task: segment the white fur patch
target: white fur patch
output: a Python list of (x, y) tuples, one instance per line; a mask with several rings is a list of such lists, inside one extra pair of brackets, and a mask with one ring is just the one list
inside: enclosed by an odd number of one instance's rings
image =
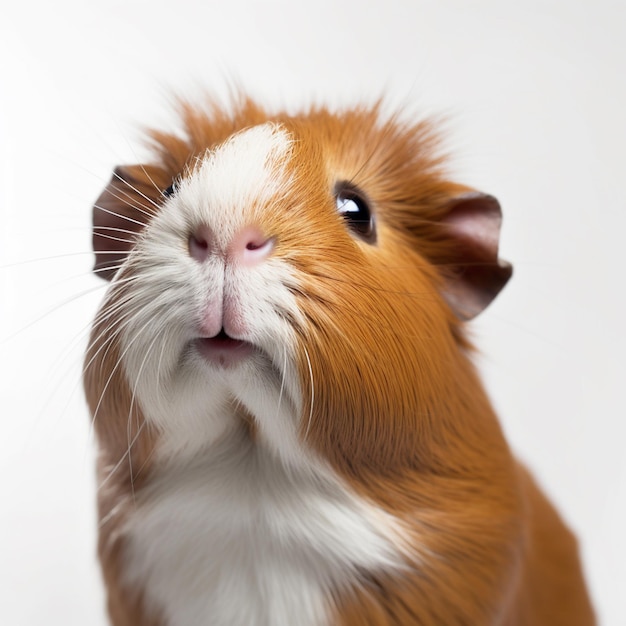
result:
[(207, 153), (190, 177), (183, 179), (177, 191), (175, 199), (176, 204), (184, 207), (184, 219), (194, 225), (204, 223), (212, 228), (217, 238), (216, 245), (224, 247), (230, 242), (236, 230), (255, 218), (256, 212), (277, 196), (286, 194), (291, 184), (284, 167), (290, 156), (292, 143), (289, 134), (279, 126), (267, 123), (237, 133), (215, 151)]
[(173, 626), (317, 626), (328, 624), (332, 608), (330, 590), (358, 581), (357, 568), (376, 571), (401, 568), (401, 557), (388, 537), (397, 533), (396, 520), (361, 501), (327, 474), (289, 470), (272, 454), (240, 434), (234, 434), (203, 458), (185, 466), (171, 464), (141, 500), (127, 530), (129, 540), (125, 569), (126, 583), (144, 588), (147, 605), (166, 617), (167, 624)]
[[(296, 285), (292, 269), (283, 261), (271, 257), (254, 267), (243, 267), (227, 263), (222, 255), (216, 253), (201, 265), (191, 258), (188, 249), (189, 234), (201, 223), (211, 228), (218, 248), (225, 248), (235, 232), (255, 220), (255, 212), (275, 196), (287, 193), (290, 182), (284, 166), (289, 157), (291, 138), (280, 126), (264, 124), (238, 133), (214, 151), (207, 154), (151, 223), (129, 258), (133, 284), (130, 296), (122, 311), (125, 318), (121, 326), (123, 364), (132, 392), (147, 418), (165, 434), (165, 456), (185, 451), (191, 455), (220, 438), (234, 424), (227, 407), (234, 399), (233, 389), (241, 388), (241, 376), (247, 372), (250, 379), (262, 374), (274, 388), (281, 387), (287, 370), (292, 370), (296, 344), (293, 329), (285, 320), (287, 316), (297, 320), (300, 315), (290, 288)], [(237, 312), (239, 325), (243, 329), (238, 337), (261, 348), (262, 353), (230, 372), (210, 367), (189, 350), (190, 342), (197, 338), (202, 321), (210, 307), (222, 306), (226, 299)]]

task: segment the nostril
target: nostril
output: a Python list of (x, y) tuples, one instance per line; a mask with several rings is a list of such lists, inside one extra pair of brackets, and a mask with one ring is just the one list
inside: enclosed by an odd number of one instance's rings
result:
[(196, 229), (196, 231), (189, 236), (188, 244), (190, 256), (200, 262), (205, 260), (209, 255), (211, 251), (212, 239), (212, 234), (209, 228), (205, 226), (203, 226)]
[(195, 236), (190, 236), (190, 246), (194, 249), (201, 251), (208, 251), (209, 246), (207, 241), (203, 239), (199, 239), (199, 238)]
[(246, 248), (247, 250), (254, 251), (259, 249), (263, 247), (267, 242), (268, 241), (255, 242), (251, 241), (247, 243)]
[(228, 257), (240, 263), (249, 265), (253, 265), (261, 262), (271, 254), (275, 242), (274, 238), (269, 237), (258, 228), (250, 226), (242, 229), (234, 236), (227, 250)]

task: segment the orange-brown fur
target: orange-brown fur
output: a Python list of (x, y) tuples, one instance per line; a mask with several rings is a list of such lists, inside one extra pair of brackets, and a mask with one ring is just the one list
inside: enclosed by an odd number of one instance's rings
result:
[(92, 339), (100, 338), (91, 342), (86, 358), (85, 388), (99, 443), (98, 476), (98, 516), (100, 520), (98, 550), (108, 594), (108, 606), (111, 619), (116, 626), (133, 626), (138, 625), (157, 626), (158, 622), (144, 613), (140, 590), (128, 590), (121, 585), (121, 553), (123, 547), (119, 532), (133, 503), (133, 494), (142, 487), (150, 472), (150, 463), (155, 442), (154, 435), (146, 425), (140, 410), (132, 400), (132, 396), (119, 365), (120, 350), (116, 340), (108, 342), (99, 336), (108, 322), (102, 321), (94, 325)]
[[(448, 202), (467, 188), (447, 181), (431, 125), (379, 121), (379, 109), (362, 108), (336, 116), (321, 108), (300, 116), (272, 115), (245, 99), (231, 113), (210, 105), (206, 111), (183, 105), (184, 138), (153, 131), (156, 160), (147, 170), (135, 168), (133, 184), (158, 204), (159, 190), (193, 166), (193, 159), (228, 138), (233, 132), (271, 119), (283, 123), (298, 139), (291, 167), (299, 173), (293, 205), (307, 214), (302, 222), (288, 214), (272, 216), (270, 227), (278, 236), (277, 252), (307, 278), (298, 298), (309, 325), (296, 328), (302, 348), (299, 369), (305, 403), (300, 436), (360, 494), (400, 519), (413, 554), (404, 573), (397, 575), (363, 572), (360, 586), (335, 590), (335, 622), (344, 626), (422, 625), (589, 626), (595, 622), (578, 561), (576, 542), (525, 470), (515, 462), (469, 357), (470, 346), (461, 323), (439, 293), (454, 270), (458, 251), (440, 226)], [(100, 480), (107, 480), (98, 497), (102, 522), (99, 548), (108, 590), (111, 617), (116, 626), (156, 624), (141, 608), (141, 589), (130, 593), (119, 584), (119, 525), (132, 505), (132, 494), (150, 479), (151, 455), (157, 436), (147, 427), (117, 364), (120, 353), (116, 340), (105, 348), (105, 319), (94, 326), (85, 384), (92, 413), (99, 406), (94, 420), (101, 450)], [(378, 214), (378, 246), (360, 246), (348, 233), (337, 235), (341, 217), (328, 221), (329, 190), (334, 180), (347, 180), (364, 190)], [(107, 195), (106, 199), (122, 206), (149, 204), (129, 189), (130, 198)], [(125, 288), (114, 288), (107, 305), (113, 307)], [(109, 470), (124, 459), (110, 477)]]

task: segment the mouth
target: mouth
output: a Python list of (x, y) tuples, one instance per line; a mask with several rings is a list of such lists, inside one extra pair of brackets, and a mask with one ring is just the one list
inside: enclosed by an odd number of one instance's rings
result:
[(198, 338), (194, 341), (194, 345), (200, 355), (208, 362), (214, 365), (224, 368), (232, 367), (244, 360), (256, 351), (256, 347), (252, 344), (246, 341), (233, 338), (228, 335), (223, 328), (218, 334), (212, 337), (202, 337)]

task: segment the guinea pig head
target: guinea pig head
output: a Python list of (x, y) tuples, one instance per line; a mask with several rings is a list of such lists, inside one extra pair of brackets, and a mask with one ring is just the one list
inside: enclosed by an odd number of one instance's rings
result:
[[(94, 333), (93, 367), (120, 368), (125, 395), (159, 435), (165, 449), (176, 450), (208, 445), (237, 427), (237, 415), (245, 414), (259, 440), (290, 462), (297, 462), (303, 451), (312, 451), (347, 472), (359, 467), (391, 467), (427, 458), (457, 416), (482, 398), (467, 362), (463, 323), (488, 305), (511, 276), (511, 267), (497, 258), (501, 211), (495, 198), (447, 181), (431, 125), (382, 120), (377, 109), (358, 109), (335, 115), (323, 109), (298, 116), (265, 116), (249, 103), (231, 117), (186, 109), (186, 137), (156, 134), (157, 158), (155, 164), (118, 169), (94, 208), (94, 242), (97, 272), (112, 281)], [(93, 394), (105, 394), (102, 383)]]

